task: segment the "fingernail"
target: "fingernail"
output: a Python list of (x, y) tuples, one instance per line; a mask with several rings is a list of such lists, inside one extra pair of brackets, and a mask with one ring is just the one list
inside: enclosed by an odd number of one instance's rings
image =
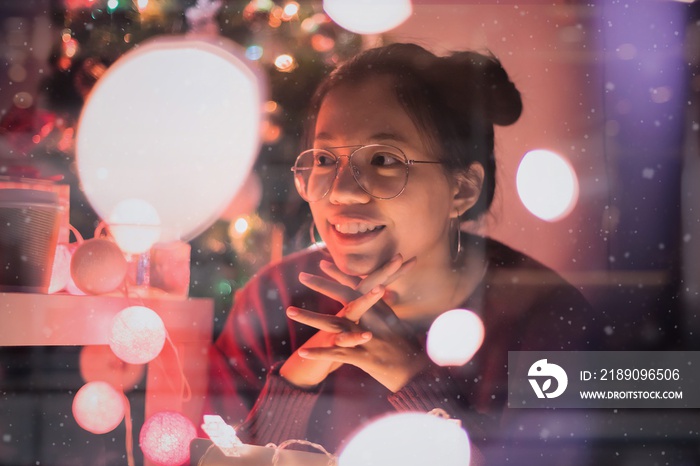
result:
[(286, 312), (287, 315), (291, 317), (299, 315), (298, 309), (288, 308)]
[(299, 356), (304, 357), (308, 356), (309, 353), (307, 349), (301, 348), (297, 350)]
[(397, 253), (392, 259), (392, 261), (403, 261), (401, 253)]
[(366, 340), (371, 338), (372, 337), (372, 333), (368, 331), (361, 333), (361, 337)]
[(384, 290), (384, 288), (380, 285), (376, 285), (371, 291), (372, 294), (378, 294), (383, 292)]
[(300, 272), (299, 277), (300, 280), (309, 279), (307, 278), (311, 277), (311, 274), (304, 272)]

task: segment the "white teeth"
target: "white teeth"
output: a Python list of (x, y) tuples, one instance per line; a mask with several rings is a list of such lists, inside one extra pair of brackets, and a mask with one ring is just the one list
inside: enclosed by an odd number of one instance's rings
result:
[(371, 225), (363, 223), (347, 223), (343, 224), (335, 224), (334, 226), (337, 231), (344, 234), (354, 234), (363, 233), (377, 229), (380, 226), (376, 225)]

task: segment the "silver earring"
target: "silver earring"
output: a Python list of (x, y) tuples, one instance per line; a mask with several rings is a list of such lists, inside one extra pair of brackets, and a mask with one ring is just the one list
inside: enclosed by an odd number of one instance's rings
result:
[(456, 229), (455, 233), (450, 235), (456, 237), (456, 245), (451, 244), (450, 250), (452, 262), (455, 263), (457, 262), (460, 256), (462, 251), (461, 240), (461, 223), (459, 217), (459, 212), (456, 208), (457, 216), (451, 220), (450, 230)]
[(315, 223), (312, 219), (309, 231), (310, 235), (310, 240), (312, 245), (317, 243), (318, 241), (316, 235), (316, 230)]

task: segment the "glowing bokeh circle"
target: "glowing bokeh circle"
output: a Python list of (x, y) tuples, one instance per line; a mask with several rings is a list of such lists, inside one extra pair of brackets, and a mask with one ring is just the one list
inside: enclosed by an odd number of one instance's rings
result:
[(323, 0), (323, 6), (324, 10), (332, 20), (345, 29), (358, 34), (378, 34), (395, 28), (409, 18), (412, 13), (412, 4), (410, 0), (355, 0), (351, 1), (345, 0)]
[(578, 179), (572, 166), (564, 157), (554, 152), (540, 149), (531, 151), (524, 156), (519, 165), (516, 176), (516, 185), (519, 196), (524, 206), (534, 215), (543, 220), (552, 222), (560, 220), (567, 216), (573, 209), (578, 201), (579, 191)]
[(443, 366), (459, 366), (468, 363), (481, 346), (484, 338), (484, 326), (480, 317), (471, 311), (460, 309), (455, 309), (446, 312), (437, 317), (432, 323), (428, 333), (426, 347), (429, 357), (437, 364)]
[(414, 466), (436, 465), (445, 466), (469, 466), (471, 450), (467, 432), (453, 421), (429, 414), (411, 412), (387, 415), (369, 424), (357, 432), (343, 449), (339, 457), (338, 466), (368, 466), (391, 465)]
[[(261, 73), (255, 69), (234, 42), (218, 37), (209, 39), (186, 36), (159, 37), (144, 42), (124, 55), (108, 69), (91, 91), (80, 116), (76, 145), (77, 166), (82, 187), (89, 201), (100, 217), (109, 223), (119, 203), (132, 198), (153, 207), (160, 221), (160, 241), (189, 240), (213, 223), (247, 178), (259, 150), (262, 110), (266, 92), (266, 85)], [(124, 218), (123, 210), (118, 216)]]

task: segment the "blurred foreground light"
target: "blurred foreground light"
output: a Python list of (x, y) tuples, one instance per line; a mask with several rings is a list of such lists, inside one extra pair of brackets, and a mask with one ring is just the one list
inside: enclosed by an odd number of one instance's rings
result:
[(572, 211), (578, 201), (579, 187), (577, 176), (569, 162), (563, 156), (547, 150), (534, 150), (527, 153), (521, 161), (517, 171), (516, 180), (517, 191), (524, 206), (534, 215), (543, 220), (552, 222), (563, 219)]
[(294, 59), (291, 55), (283, 54), (278, 56), (275, 60), (275, 67), (280, 71), (285, 72), (289, 72), (296, 68), (296, 63)]
[(89, 95), (81, 113), (76, 140), (77, 171), (86, 196), (99, 216), (106, 221), (121, 201), (138, 199), (152, 206), (159, 215), (161, 227), (160, 241), (190, 240), (216, 221), (245, 180), (252, 167), (261, 142), (260, 131), (263, 104), (266, 100), (266, 78), (245, 56), (243, 48), (222, 37), (161, 36), (142, 43), (119, 58), (99, 79)]
[(441, 366), (459, 366), (468, 363), (483, 343), (484, 335), (484, 327), (481, 319), (473, 312), (462, 309), (454, 309), (446, 312), (437, 317), (430, 327), (427, 338), (427, 352), (432, 361)]
[(95, 381), (87, 383), (80, 388), (74, 397), (72, 407), (73, 416), (80, 427), (93, 434), (103, 434), (111, 431), (119, 425), (124, 417), (126, 408), (124, 400), (124, 395), (107, 382), (101, 381)]
[(429, 465), (452, 466), (469, 466), (471, 452), (467, 432), (454, 421), (429, 414), (417, 413), (401, 413), (385, 416), (371, 423), (356, 433), (341, 452), (338, 463), (339, 466), (377, 466), (381, 465), (422, 466)]
[(110, 333), (109, 346), (117, 357), (130, 364), (144, 364), (149, 362), (159, 355), (164, 345), (166, 338), (166, 331), (163, 321), (155, 311), (143, 306), (130, 306), (119, 312), (113, 319)]
[(378, 34), (395, 28), (409, 18), (412, 13), (412, 4), (410, 0), (323, 0), (323, 7), (325, 11), (332, 20), (345, 29), (358, 34)]
[(179, 413), (171, 411), (164, 411), (153, 415), (145, 421), (139, 435), (139, 440), (144, 456), (155, 464), (163, 466), (179, 466), (188, 461), (190, 456), (189, 446), (191, 441), (197, 436), (196, 428), (189, 419)]
[(241, 217), (234, 221), (234, 227), (235, 231), (240, 235), (243, 235), (248, 229), (249, 225), (247, 219), (243, 217)]

